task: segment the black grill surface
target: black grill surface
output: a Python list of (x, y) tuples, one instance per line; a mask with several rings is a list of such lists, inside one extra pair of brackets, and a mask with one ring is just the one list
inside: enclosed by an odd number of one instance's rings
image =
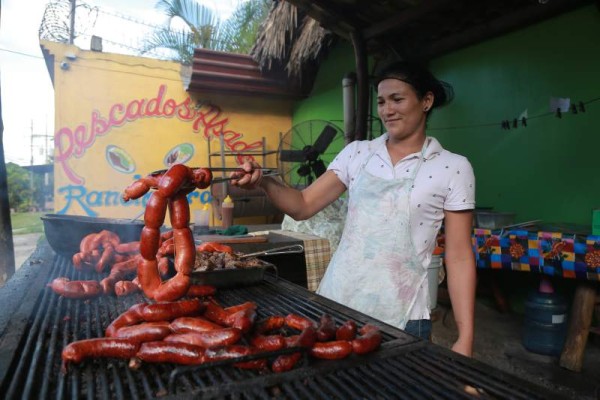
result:
[(20, 286), (25, 295), (14, 310), (0, 310), (0, 323), (5, 322), (0, 341), (0, 399), (170, 399), (191, 398), (272, 399), (455, 399), (459, 398), (530, 399), (558, 398), (553, 394), (477, 361), (462, 357), (446, 349), (421, 340), (330, 301), (289, 282), (268, 275), (260, 285), (218, 290), (217, 299), (224, 307), (252, 300), (258, 304), (258, 320), (269, 315), (295, 313), (317, 320), (326, 312), (332, 315), (339, 324), (352, 318), (360, 325), (369, 322), (380, 326), (384, 335), (384, 341), (380, 350), (365, 356), (353, 355), (346, 359), (337, 361), (314, 360), (305, 355), (293, 371), (281, 374), (238, 369), (225, 362), (210, 366), (184, 367), (167, 364), (144, 364), (137, 370), (129, 369), (127, 360), (95, 359), (70, 367), (66, 374), (61, 372), (61, 352), (64, 346), (75, 340), (101, 337), (109, 323), (132, 305), (146, 300), (140, 294), (122, 298), (107, 296), (85, 301), (67, 299), (57, 295), (44, 285), (60, 275), (74, 279), (98, 279), (92, 275), (75, 271), (70, 261), (60, 256), (48, 255), (49, 261)]

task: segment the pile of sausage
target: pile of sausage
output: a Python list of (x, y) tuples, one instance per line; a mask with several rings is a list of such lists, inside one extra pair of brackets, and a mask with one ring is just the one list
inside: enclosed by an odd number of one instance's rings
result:
[[(206, 168), (190, 168), (182, 164), (174, 164), (165, 173), (152, 174), (138, 180), (133, 183), (125, 189), (123, 196), (124, 201), (140, 198), (150, 190), (155, 189), (147, 203), (144, 215), (144, 226), (140, 239), (140, 258), (138, 262), (138, 280), (146, 297), (159, 301), (174, 301), (185, 296), (191, 283), (190, 277), (195, 260), (196, 252), (192, 231), (189, 227), (190, 217), (190, 212), (187, 194), (198, 188), (202, 189), (208, 187), (212, 180), (212, 172)], [(168, 208), (173, 231), (173, 238), (175, 275), (167, 280), (163, 281), (159, 269), (157, 256), (161, 243), (161, 235), (160, 231), (165, 219)]]
[[(359, 329), (351, 319), (338, 327), (330, 315), (324, 314), (319, 323), (295, 314), (270, 316), (255, 324), (257, 305), (252, 301), (224, 308), (212, 299), (207, 301), (195, 298), (173, 302), (141, 303), (134, 305), (111, 322), (105, 331), (105, 337), (72, 342), (65, 347), (62, 353), (64, 373), (69, 363), (77, 364), (89, 358), (105, 357), (127, 359), (131, 368), (137, 368), (142, 363), (169, 363), (187, 365), (197, 365), (229, 359), (237, 368), (264, 370), (269, 369), (275, 372), (284, 372), (292, 369), (302, 357), (303, 351), (318, 359), (341, 359), (353, 354), (364, 354), (374, 351), (381, 345), (382, 337), (378, 328), (368, 323)], [(265, 353), (265, 358), (255, 357), (250, 360), (235, 361), (241, 357), (257, 355)], [(272, 353), (282, 349), (291, 349), (284, 354)]]

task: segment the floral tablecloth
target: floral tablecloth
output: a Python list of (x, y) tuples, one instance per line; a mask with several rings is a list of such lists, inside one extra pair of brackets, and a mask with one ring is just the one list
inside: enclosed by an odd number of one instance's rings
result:
[(472, 239), (477, 268), (504, 269), (508, 270), (541, 273), (553, 276), (596, 281), (600, 280), (600, 236), (582, 236), (557, 232), (532, 232), (525, 230), (512, 230), (501, 232), (475, 228)]

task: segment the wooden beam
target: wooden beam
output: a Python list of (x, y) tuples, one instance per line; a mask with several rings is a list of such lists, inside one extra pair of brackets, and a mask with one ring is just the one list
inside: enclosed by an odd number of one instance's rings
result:
[(375, 23), (362, 31), (365, 40), (369, 40), (400, 30), (404, 29), (405, 25), (417, 21), (421, 18), (429, 14), (439, 12), (449, 5), (456, 2), (453, 0), (430, 0), (432, 1), (420, 2), (417, 6), (409, 7), (404, 11), (385, 20)]

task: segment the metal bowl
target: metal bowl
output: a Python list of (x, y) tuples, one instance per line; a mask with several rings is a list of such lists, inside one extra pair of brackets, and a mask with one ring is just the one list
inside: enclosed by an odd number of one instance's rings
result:
[(204, 285), (210, 285), (219, 288), (230, 288), (253, 285), (259, 284), (263, 281), (265, 273), (268, 269), (273, 270), (275, 277), (279, 276), (276, 266), (265, 261), (264, 264), (256, 267), (236, 268), (227, 268), (209, 271), (194, 271), (191, 275), (191, 280), (193, 284)]
[(100, 218), (84, 216), (51, 214), (47, 214), (41, 217), (44, 225), (45, 235), (49, 243), (55, 252), (66, 257), (70, 257), (79, 251), (79, 246), (82, 239), (87, 235), (91, 233), (97, 233), (103, 230), (108, 230), (117, 234), (123, 243), (139, 240), (144, 223), (141, 221), (133, 221), (130, 219), (122, 219)]
[(514, 224), (516, 213), (512, 212), (483, 211), (482, 211), (475, 211), (475, 225), (477, 228), (490, 229), (499, 229), (505, 226)]

